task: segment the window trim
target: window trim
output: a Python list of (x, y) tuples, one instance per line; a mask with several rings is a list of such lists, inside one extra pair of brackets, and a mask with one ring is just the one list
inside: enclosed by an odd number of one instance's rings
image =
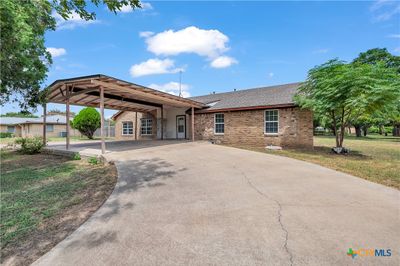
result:
[[(143, 136), (152, 136), (153, 134), (153, 119), (151, 118), (141, 118), (140, 121), (141, 121), (140, 130), (140, 135)], [(142, 132), (143, 124), (143, 120), (149, 120), (151, 121), (150, 125), (151, 123), (151, 133), (149, 134), (143, 134)], [(147, 127), (147, 124), (146, 125)]]
[[(224, 135), (225, 131), (225, 117), (224, 113), (214, 113), (214, 135)], [(217, 132), (216, 131), (216, 125), (218, 124), (223, 124), (224, 126), (224, 131), (223, 133)], [(222, 114), (224, 119), (224, 122), (223, 123), (219, 122), (217, 124), (216, 119), (216, 115), (219, 115)]]
[[(134, 130), (133, 121), (121, 121), (122, 126), (121, 131), (121, 135), (124, 136), (133, 136), (134, 134)], [(124, 134), (124, 123), (132, 123), (132, 134)]]
[[(48, 133), (54, 132), (54, 124), (47, 124), (46, 122), (46, 132), (50, 132)], [(51, 130), (47, 129), (50, 127), (51, 127)]]
[[(279, 117), (280, 119), (279, 109), (268, 109), (264, 110), (264, 120), (263, 124), (264, 130), (264, 135), (272, 136), (276, 136), (279, 135)], [(266, 132), (266, 123), (269, 122), (277, 122), (277, 132), (274, 133), (270, 132)], [(267, 117), (266, 114), (267, 111), (277, 111), (277, 115), (278, 119), (277, 121), (267, 121), (266, 118)]]

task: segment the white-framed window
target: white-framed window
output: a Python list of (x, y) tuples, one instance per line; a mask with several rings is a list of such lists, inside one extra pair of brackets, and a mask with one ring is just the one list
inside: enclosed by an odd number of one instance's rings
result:
[(129, 121), (126, 121), (122, 122), (122, 135), (133, 135), (133, 122)]
[(152, 119), (150, 118), (143, 118), (145, 119), (141, 119), (141, 135), (152, 135)]
[(217, 134), (224, 134), (224, 114), (222, 113), (217, 113), (215, 114), (214, 115), (214, 133)]
[(265, 113), (265, 134), (278, 134), (279, 128), (279, 110), (266, 110)]
[(53, 132), (54, 130), (54, 125), (50, 124), (46, 124), (46, 132)]

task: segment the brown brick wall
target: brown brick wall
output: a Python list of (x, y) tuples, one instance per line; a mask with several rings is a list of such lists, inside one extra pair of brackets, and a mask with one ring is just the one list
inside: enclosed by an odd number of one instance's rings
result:
[(237, 111), (229, 112), (224, 112), (225, 126), (225, 132), (222, 136), (214, 134), (214, 113), (200, 114), (195, 115), (195, 140), (213, 140), (219, 143), (235, 145), (242, 145), (260, 147), (264, 147), (268, 145), (273, 145), (285, 147), (300, 147), (313, 148), (313, 117), (311, 111), (301, 109), (297, 108), (285, 108), (279, 109), (279, 131), (277, 135), (268, 135), (264, 134), (264, 110)]
[[(135, 132), (136, 127), (135, 126), (135, 112), (131, 112), (127, 111), (121, 114), (116, 118), (115, 123), (115, 139), (118, 140), (133, 140), (138, 139), (136, 140), (147, 139), (155, 139), (157, 135), (157, 120), (154, 112), (145, 114), (143, 113), (137, 113), (137, 131)], [(141, 131), (140, 129), (141, 125), (140, 119), (143, 118), (152, 118), (153, 120), (152, 128), (153, 132), (153, 135), (145, 136), (140, 135)], [(133, 122), (133, 135), (122, 135), (122, 123), (127, 121), (132, 122)], [(135, 135), (136, 133), (136, 137), (135, 139)]]

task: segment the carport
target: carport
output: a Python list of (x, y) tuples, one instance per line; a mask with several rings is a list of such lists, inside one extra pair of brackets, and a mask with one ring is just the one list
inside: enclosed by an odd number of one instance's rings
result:
[[(163, 118), (163, 113), (164, 107), (190, 108), (191, 112), (191, 140), (194, 141), (194, 109), (206, 107), (204, 104), (167, 93), (105, 75), (99, 74), (93, 75), (57, 80), (50, 85), (47, 96), (47, 103), (57, 103), (66, 105), (66, 150), (70, 149), (70, 135), (69, 131), (70, 123), (69, 119), (70, 115), (70, 105), (74, 105), (92, 107), (97, 107), (100, 109), (101, 121), (101, 146), (102, 154), (105, 154), (104, 117), (104, 108), (109, 109), (147, 113), (156, 110), (161, 110), (161, 118)], [(44, 105), (43, 124), (43, 137), (45, 143), (46, 141), (46, 105)], [(161, 119), (161, 140), (163, 137), (163, 119)]]

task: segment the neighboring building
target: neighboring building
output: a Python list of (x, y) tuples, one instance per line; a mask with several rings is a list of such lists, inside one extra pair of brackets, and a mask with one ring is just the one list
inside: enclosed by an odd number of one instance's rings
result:
[[(13, 133), (15, 137), (28, 137), (43, 136), (43, 118), (31, 118), (9, 117), (0, 117), (0, 132), (8, 132)], [(47, 137), (65, 137), (66, 133), (66, 117), (61, 115), (47, 115), (46, 118), (46, 133)], [(70, 136), (77, 136), (81, 134), (77, 130), (70, 128)]]
[[(286, 147), (298, 147), (313, 148), (313, 116), (311, 111), (299, 108), (294, 102), (293, 98), (300, 83), (290, 84), (220, 93), (194, 97), (188, 99), (208, 105), (207, 107), (195, 110), (194, 128), (195, 140), (207, 140), (225, 144), (251, 146), (266, 146), (270, 145)], [(160, 125), (164, 124), (163, 139), (187, 139), (191, 136), (190, 127), (190, 111), (186, 108), (178, 108), (165, 106), (163, 110), (163, 123), (161, 123), (161, 111), (158, 109), (148, 113), (140, 113), (119, 111), (113, 118), (116, 123), (116, 139), (161, 139)]]

